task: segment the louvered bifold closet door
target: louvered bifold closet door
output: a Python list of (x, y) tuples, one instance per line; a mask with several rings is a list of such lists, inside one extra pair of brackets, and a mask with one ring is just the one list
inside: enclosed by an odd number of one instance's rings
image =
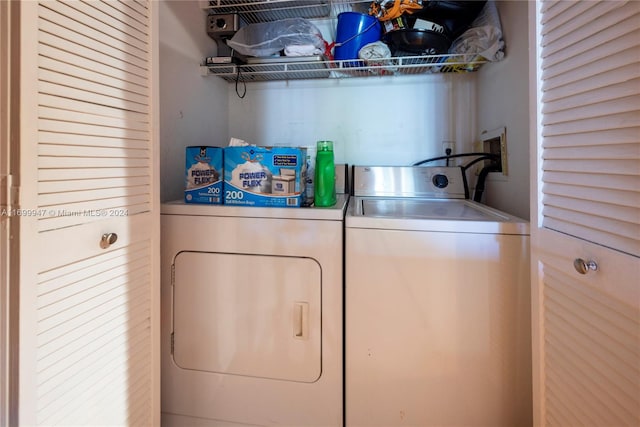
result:
[(545, 2), (542, 15), (542, 91), (543, 181), (544, 227), (583, 238), (632, 255), (640, 255), (640, 2), (605, 1), (563, 2)]
[[(150, 230), (152, 159), (150, 69), (150, 5), (144, 1), (122, 0), (38, 1), (37, 139), (38, 236), (40, 253), (34, 255), (34, 264), (38, 266), (37, 306), (37, 425), (91, 426), (95, 425), (148, 426), (152, 424), (151, 248)], [(115, 233), (118, 240), (106, 248), (100, 247), (101, 235)]]
[[(640, 426), (640, 1), (552, 1), (539, 4), (539, 131), (541, 162), (539, 174), (540, 231), (536, 231), (540, 287), (534, 282), (534, 325), (541, 325), (540, 343), (540, 424), (552, 426)], [(597, 263), (597, 270), (584, 272), (572, 262), (583, 258)]]

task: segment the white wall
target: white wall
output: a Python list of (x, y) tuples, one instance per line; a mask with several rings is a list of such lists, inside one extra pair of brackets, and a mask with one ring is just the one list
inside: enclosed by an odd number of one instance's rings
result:
[(529, 219), (529, 156), (528, 75), (529, 71), (528, 36), (528, 3), (524, 1), (501, 1), (497, 2), (506, 48), (506, 56), (504, 60), (483, 66), (478, 73), (478, 95), (477, 99), (478, 135), (483, 131), (506, 127), (507, 136), (508, 174), (505, 178), (500, 174), (491, 173), (486, 186), (484, 203), (525, 219)]
[[(506, 45), (506, 58), (500, 62), (486, 65), (478, 71), (478, 135), (484, 130), (491, 130), (506, 126), (508, 162), (508, 173), (506, 177), (496, 173), (491, 173), (487, 183), (484, 202), (491, 206), (521, 217), (529, 219), (530, 174), (529, 169), (529, 98), (528, 1), (499, 1), (497, 5), (501, 20), (502, 29)], [(528, 426), (532, 425), (533, 409), (531, 366), (519, 365), (513, 373), (516, 382), (529, 390), (528, 396), (519, 401), (516, 410), (520, 418), (517, 425)], [(518, 354), (528, 360), (531, 353), (530, 340), (526, 340), (517, 348)], [(529, 318), (530, 293), (525, 292), (519, 296), (527, 312), (524, 317)]]
[(160, 134), (161, 164), (161, 201), (182, 199), (184, 189), (185, 147), (191, 145), (208, 145), (221, 146), (226, 144), (228, 132), (227, 84), (218, 78), (202, 77), (198, 66), (206, 55), (215, 55), (217, 47), (214, 41), (207, 36), (205, 29), (206, 12), (201, 9), (198, 1), (180, 0), (173, 1), (163, 0), (159, 7), (160, 31)]
[(260, 145), (286, 144), (308, 146), (321, 139), (329, 139), (335, 141), (336, 161), (352, 164), (407, 165), (422, 159), (442, 155), (442, 140), (457, 140), (460, 148), (465, 144), (470, 146), (475, 130), (474, 112), (475, 98), (475, 78), (471, 75), (437, 75), (357, 78), (344, 79), (258, 83), (247, 85), (247, 94), (242, 100), (237, 96), (233, 84), (229, 88), (229, 135)]

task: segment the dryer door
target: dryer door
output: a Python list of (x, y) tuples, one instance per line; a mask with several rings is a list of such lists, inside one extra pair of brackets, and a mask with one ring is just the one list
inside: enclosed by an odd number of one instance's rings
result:
[(185, 369), (294, 381), (313, 382), (319, 378), (321, 371), (321, 277), (319, 263), (309, 258), (241, 254), (190, 252), (180, 252), (174, 260), (173, 334), (173, 357), (176, 364)]

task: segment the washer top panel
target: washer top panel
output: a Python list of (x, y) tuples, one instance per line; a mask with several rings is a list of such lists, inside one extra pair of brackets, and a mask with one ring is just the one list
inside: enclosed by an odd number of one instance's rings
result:
[(392, 218), (440, 219), (445, 219), (466, 221), (470, 220), (483, 221), (504, 221), (509, 219), (509, 217), (494, 211), (487, 210), (476, 204), (469, 203), (465, 200), (455, 199), (387, 199), (374, 198), (370, 199), (362, 199), (355, 214), (369, 217)]

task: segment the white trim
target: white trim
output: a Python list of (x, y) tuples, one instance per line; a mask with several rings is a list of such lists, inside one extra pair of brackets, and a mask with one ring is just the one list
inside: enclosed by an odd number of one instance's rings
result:
[[(19, 154), (16, 183), (20, 188), (17, 208), (34, 210), (37, 206), (37, 155), (37, 125), (37, 85), (33, 84), (38, 78), (38, 41), (36, 36), (38, 21), (38, 3), (34, 1), (19, 2), (20, 13), (19, 44), (18, 52), (20, 72), (18, 121), (19, 125)], [(37, 391), (37, 336), (34, 332), (37, 328), (37, 270), (33, 258), (28, 255), (36, 253), (38, 246), (36, 217), (20, 216), (16, 221), (19, 229), (20, 249), (17, 255), (19, 282), (18, 328), (19, 352), (18, 356), (19, 396), (18, 414), (19, 424), (24, 426), (37, 425), (36, 412), (38, 398)]]
[[(9, 350), (10, 346), (10, 310), (9, 271), (10, 219), (7, 213), (0, 212), (0, 427), (9, 427), (10, 364)], [(9, 61), (10, 49), (11, 23), (10, 16), (11, 2), (0, 2), (0, 210), (10, 207), (9, 159), (10, 139), (9, 127), (10, 115), (9, 109), (10, 101), (10, 69)]]
[(150, 49), (151, 73), (150, 78), (151, 148), (151, 215), (152, 219), (151, 230), (152, 253), (151, 266), (151, 348), (152, 359), (151, 364), (151, 399), (152, 425), (160, 426), (161, 402), (161, 367), (160, 350), (161, 344), (160, 303), (161, 261), (160, 246), (160, 142), (160, 106), (159, 97), (160, 91), (159, 58), (160, 54), (159, 43), (159, 7), (158, 2), (150, 1), (150, 30), (151, 44)]
[(545, 412), (544, 385), (544, 372), (543, 368), (544, 342), (542, 335), (544, 328), (544, 320), (541, 315), (542, 293), (542, 270), (537, 261), (539, 257), (539, 234), (542, 216), (542, 208), (540, 191), (541, 187), (540, 177), (538, 173), (541, 161), (539, 150), (539, 144), (541, 108), (539, 84), (539, 66), (538, 47), (540, 43), (538, 26), (541, 3), (537, 2), (529, 2), (528, 12), (529, 28), (529, 62), (530, 66), (529, 79), (530, 155), (530, 215), (531, 249), (531, 288), (532, 342), (532, 381), (533, 413), (533, 426), (541, 426), (545, 424), (544, 416)]

